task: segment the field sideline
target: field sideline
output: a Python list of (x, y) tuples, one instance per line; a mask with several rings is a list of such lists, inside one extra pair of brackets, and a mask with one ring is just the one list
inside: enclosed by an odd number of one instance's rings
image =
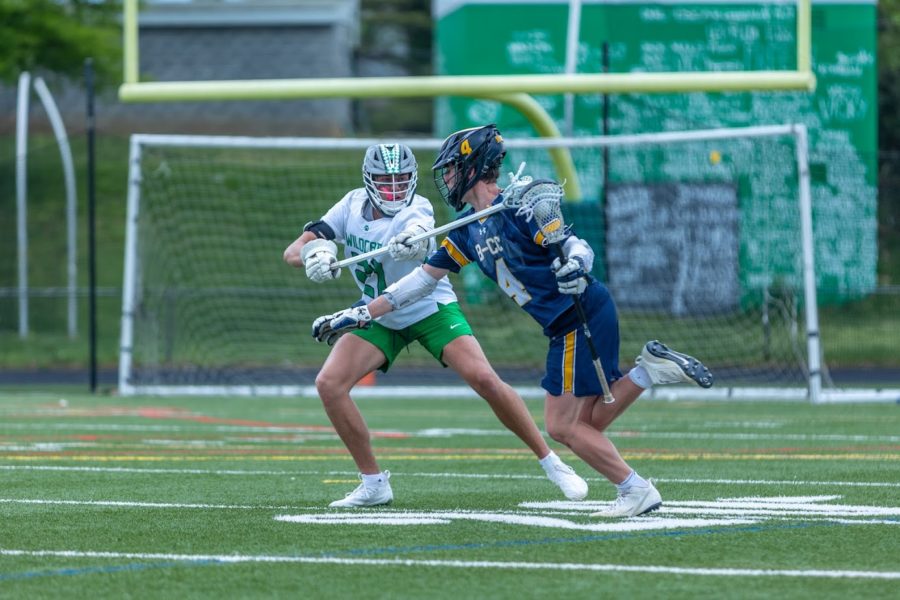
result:
[[(656, 481), (665, 503), (652, 517), (605, 521), (588, 515), (613, 499), (613, 489), (559, 444), (551, 444), (592, 486), (586, 502), (568, 502), (544, 476), (532, 454), (497, 422), (485, 403), (477, 400), (361, 399), (382, 467), (391, 470), (395, 504), (381, 509), (338, 511), (324, 507), (356, 486), (355, 470), (316, 399), (128, 398), (89, 395), (65, 390), (38, 392), (0, 389), (0, 515), (0, 592), (4, 598), (68, 598), (345, 597), (452, 598), (476, 595), (493, 598), (566, 597), (765, 598), (894, 597), (900, 575), (900, 405), (811, 406), (804, 403), (675, 402), (640, 401), (609, 432), (628, 462)], [(527, 403), (542, 424), (540, 402)]]

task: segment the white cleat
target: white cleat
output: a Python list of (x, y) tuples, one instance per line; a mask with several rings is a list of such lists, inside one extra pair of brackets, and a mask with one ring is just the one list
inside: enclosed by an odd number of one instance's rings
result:
[(588, 490), (588, 485), (585, 480), (578, 475), (571, 467), (560, 461), (559, 460), (545, 470), (548, 478), (561, 489), (567, 499), (575, 501), (583, 500), (587, 496)]
[(661, 496), (653, 484), (649, 480), (647, 486), (633, 486), (626, 491), (619, 493), (615, 501), (608, 508), (590, 515), (596, 517), (619, 518), (633, 517), (646, 514), (656, 510), (662, 506)]
[(637, 365), (641, 365), (647, 372), (653, 384), (688, 383), (694, 383), (704, 388), (710, 388), (713, 383), (713, 376), (707, 367), (700, 361), (692, 356), (671, 350), (663, 344), (654, 340), (647, 343), (635, 361)]
[[(347, 494), (343, 499), (335, 501), (328, 505), (332, 508), (348, 508), (365, 507), (385, 505), (391, 503), (393, 499), (393, 494), (389, 481), (390, 475), (390, 471), (383, 471), (384, 478), (383, 482), (367, 486), (364, 481), (355, 489)], [(361, 473), (359, 477), (362, 482)]]

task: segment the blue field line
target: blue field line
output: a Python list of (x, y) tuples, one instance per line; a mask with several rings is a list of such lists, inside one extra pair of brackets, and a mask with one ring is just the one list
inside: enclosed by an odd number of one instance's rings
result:
[(219, 565), (227, 564), (216, 560), (198, 560), (194, 561), (185, 561), (154, 563), (139, 563), (123, 565), (96, 566), (77, 568), (65, 568), (48, 570), (30, 571), (18, 573), (0, 573), (0, 581), (26, 580), (47, 577), (76, 576), (94, 574), (106, 574), (130, 571), (141, 571), (155, 569), (163, 569), (175, 567)]
[[(822, 526), (822, 523), (801, 523), (772, 526), (761, 525), (741, 527), (694, 529), (632, 533), (622, 533), (584, 536), (573, 538), (548, 538), (533, 540), (514, 540), (460, 544), (355, 549), (335, 552), (323, 552), (321, 556), (330, 557), (389, 554), (402, 554), (412, 552), (432, 552), (528, 546), (533, 545), (563, 544), (630, 539), (640, 539), (664, 537), (672, 538), (693, 536), (738, 533), (754, 533), (781, 530), (798, 529)], [(840, 525), (835, 523), (830, 526)]]

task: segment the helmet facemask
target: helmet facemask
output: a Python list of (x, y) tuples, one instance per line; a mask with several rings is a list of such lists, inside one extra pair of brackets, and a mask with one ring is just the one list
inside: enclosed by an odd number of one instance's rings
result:
[[(464, 165), (462, 162), (453, 162), (441, 167), (436, 168), (433, 172), (435, 184), (443, 199), (455, 210), (459, 211), (463, 209), (464, 205), (463, 196), (472, 186), (466, 186), (466, 178), (462, 176)], [(475, 181), (471, 181), (473, 186)]]
[(362, 169), (365, 188), (370, 201), (384, 216), (391, 217), (410, 204), (414, 197), (417, 184), (417, 163), (411, 150), (403, 144), (377, 144), (367, 150)]
[(443, 143), (438, 156), (432, 168), (436, 186), (447, 204), (457, 211), (462, 210), (466, 203), (463, 199), (466, 193), (480, 181), (496, 181), (500, 165), (505, 155), (505, 148), (502, 139), (494, 124), (481, 127), (465, 129), (450, 135)]

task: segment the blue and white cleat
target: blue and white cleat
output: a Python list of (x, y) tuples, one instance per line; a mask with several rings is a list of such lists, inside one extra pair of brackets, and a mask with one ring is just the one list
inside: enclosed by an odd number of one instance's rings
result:
[(708, 368), (699, 360), (689, 355), (669, 349), (666, 345), (654, 340), (646, 343), (641, 353), (636, 359), (636, 364), (641, 365), (647, 372), (653, 384), (688, 383), (695, 383), (701, 387), (708, 388), (713, 385), (714, 378)]

